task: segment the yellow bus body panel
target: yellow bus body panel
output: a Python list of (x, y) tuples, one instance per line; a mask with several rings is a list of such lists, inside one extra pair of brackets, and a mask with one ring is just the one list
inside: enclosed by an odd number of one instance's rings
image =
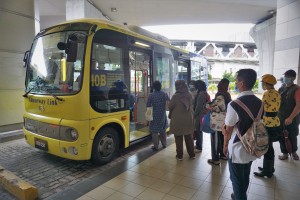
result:
[[(91, 157), (92, 141), (89, 135), (89, 120), (82, 121), (66, 120), (62, 120), (35, 115), (25, 114), (24, 117), (30, 119), (54, 125), (61, 126), (66, 126), (74, 128), (78, 131), (79, 135), (78, 139), (75, 141), (65, 141), (48, 137), (31, 132), (23, 128), (25, 137), (27, 141), (27, 143), (34, 147), (35, 147), (35, 139), (39, 139), (47, 142), (48, 147), (48, 151), (45, 152), (61, 157), (74, 160), (89, 160)], [(74, 147), (78, 150), (78, 154), (76, 155), (72, 153), (72, 148)]]
[(130, 116), (129, 111), (122, 111), (117, 113), (101, 114), (101, 117), (98, 116), (100, 115), (91, 109), (91, 113), (90, 128), (91, 126), (90, 133), (90, 139), (93, 140), (98, 132), (102, 128), (107, 125), (111, 126), (112, 124), (117, 125), (122, 129), (122, 132), (119, 132), (119, 138), (124, 138), (124, 142), (125, 143), (121, 144), (125, 148), (129, 146), (129, 141), (130, 137), (129, 132), (129, 122)]

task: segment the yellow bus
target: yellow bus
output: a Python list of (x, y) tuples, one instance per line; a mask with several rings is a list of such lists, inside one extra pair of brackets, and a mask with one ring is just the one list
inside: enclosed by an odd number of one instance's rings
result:
[(30, 50), (24, 54), (24, 60), (26, 68), (25, 95), (24, 133), (27, 143), (34, 147), (60, 157), (76, 160), (91, 160), (97, 164), (103, 164), (112, 161), (119, 149), (128, 147), (131, 143), (142, 139), (149, 135), (148, 127), (145, 117), (147, 98), (151, 91), (153, 81), (158, 80), (162, 83), (162, 90), (171, 96), (174, 92), (174, 83), (176, 79), (183, 79), (187, 81), (201, 79), (207, 80), (207, 68), (205, 59), (197, 55), (172, 46), (166, 38), (135, 26), (127, 26), (97, 19), (81, 19), (63, 23), (46, 29), (38, 33), (34, 39)]

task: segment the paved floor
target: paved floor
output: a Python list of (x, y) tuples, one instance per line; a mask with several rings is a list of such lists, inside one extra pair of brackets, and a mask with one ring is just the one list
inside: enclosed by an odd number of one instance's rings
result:
[[(154, 154), (154, 152), (148, 148), (151, 143), (151, 139), (150, 138), (140, 143), (133, 145), (126, 149), (121, 151), (119, 156), (113, 161), (106, 165), (100, 166), (93, 165), (90, 161), (74, 161), (57, 157), (32, 147), (26, 143), (24, 139), (11, 140), (0, 144), (0, 165), (12, 172), (19, 177), (38, 188), (39, 192), (39, 199), (65, 199), (60, 197), (60, 194), (72, 188), (80, 187), (85, 184), (85, 190), (91, 190), (99, 185), (99, 178), (102, 182), (111, 176), (107, 176), (106, 171), (116, 167), (118, 172), (123, 167), (124, 171), (128, 168), (124, 168), (129, 157), (136, 154), (138, 152), (143, 150), (143, 154), (144, 159)], [(0, 186), (0, 200), (14, 200), (16, 199), (2, 188)], [(90, 184), (92, 180), (94, 184)]]
[[(160, 151), (142, 162), (137, 162), (134, 156), (128, 158), (128, 162), (132, 165), (128, 170), (119, 174), (83, 195), (77, 200), (128, 200), (132, 199), (139, 200), (160, 200), (158, 199), (171, 200), (187, 199), (198, 200), (222, 200), (229, 199), (232, 192), (232, 186), (229, 177), (228, 164), (223, 160), (220, 166), (212, 166), (206, 162), (210, 157), (209, 134), (204, 134), (205, 140), (204, 151), (196, 155), (196, 160), (190, 160), (186, 152), (183, 162), (175, 160), (175, 143), (165, 149)], [(278, 143), (275, 143), (276, 157), (275, 165), (276, 171), (274, 175), (271, 179), (253, 177), (253, 171), (257, 171), (257, 167), (262, 165), (262, 159), (258, 159), (252, 163), (251, 181), (248, 193), (248, 200), (291, 200), (300, 199), (300, 161), (289, 160), (283, 161), (278, 160), (277, 157), (280, 152)]]

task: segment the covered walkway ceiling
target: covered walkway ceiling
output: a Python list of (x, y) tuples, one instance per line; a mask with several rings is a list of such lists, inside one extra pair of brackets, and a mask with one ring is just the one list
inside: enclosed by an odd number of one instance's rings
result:
[[(124, 23), (141, 26), (163, 25), (186, 24), (219, 23), (258, 23), (271, 16), (276, 9), (277, 0), (87, 0), (92, 4), (111, 20), (121, 23)], [(60, 19), (65, 22), (66, 0), (39, 0), (41, 21), (50, 20), (54, 21)]]

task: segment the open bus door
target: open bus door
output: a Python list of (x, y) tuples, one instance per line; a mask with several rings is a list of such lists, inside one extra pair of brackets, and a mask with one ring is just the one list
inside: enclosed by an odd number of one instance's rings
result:
[(130, 142), (135, 140), (140, 139), (150, 134), (149, 133), (146, 118), (145, 120), (145, 115), (150, 87), (150, 78), (149, 74), (150, 70), (150, 62), (151, 58), (150, 54), (143, 52), (133, 51), (129, 51), (130, 73)]

